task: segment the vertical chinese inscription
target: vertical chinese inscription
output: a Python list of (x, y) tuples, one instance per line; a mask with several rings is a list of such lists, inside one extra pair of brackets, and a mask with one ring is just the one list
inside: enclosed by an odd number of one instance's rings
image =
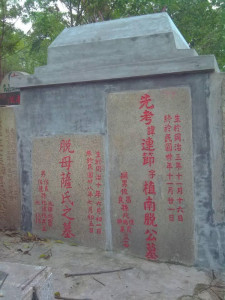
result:
[(87, 166), (87, 195), (88, 199), (87, 203), (88, 207), (88, 213), (87, 217), (89, 222), (89, 231), (92, 235), (95, 231), (98, 234), (102, 234), (102, 203), (101, 199), (103, 191), (102, 186), (102, 159), (100, 151), (96, 151), (93, 159), (93, 154), (91, 150), (86, 151), (87, 160), (86, 158)]
[(155, 115), (154, 112), (154, 104), (152, 104), (152, 100), (149, 94), (145, 94), (141, 96), (139, 110), (141, 110), (140, 122), (144, 123), (146, 131), (145, 136), (141, 141), (142, 159), (143, 159), (142, 164), (147, 169), (146, 176), (147, 177), (143, 184), (143, 190), (145, 197), (145, 201), (143, 206), (145, 211), (144, 218), (144, 224), (146, 227), (145, 235), (146, 233), (146, 253), (145, 258), (152, 260), (157, 260), (158, 257), (156, 249), (157, 229), (158, 226), (155, 213), (156, 209), (156, 199), (155, 178), (156, 174), (155, 165), (155, 148), (154, 144), (155, 128), (153, 119)]
[(70, 169), (73, 162), (71, 158), (71, 154), (74, 154), (74, 150), (71, 150), (71, 143), (70, 139), (66, 140), (64, 139), (60, 141), (60, 147), (59, 152), (63, 153), (62, 154), (62, 157), (60, 162), (59, 162), (61, 166), (61, 172), (60, 176), (61, 182), (61, 204), (63, 204), (62, 214), (61, 215), (63, 218), (63, 231), (62, 236), (65, 238), (70, 238), (75, 237), (75, 235), (72, 231), (71, 224), (72, 221), (74, 221), (73, 213), (74, 201), (71, 200), (70, 189), (72, 189), (72, 182)]
[(164, 116), (164, 121), (165, 143), (165, 155), (167, 174), (167, 181), (168, 205), (168, 209), (169, 213), (168, 218), (170, 222), (178, 221), (179, 222), (183, 222), (184, 206), (185, 204), (183, 196), (183, 189), (182, 158), (182, 130), (181, 119), (179, 114), (172, 116), (168, 114)]
[(14, 112), (12, 108), (0, 108), (0, 229), (16, 229), (20, 228), (21, 200), (19, 188), (19, 181), (17, 159), (17, 152), (16, 129)]
[(131, 234), (132, 230), (132, 226), (134, 225), (134, 221), (129, 212), (129, 206), (131, 203), (131, 198), (129, 194), (128, 185), (128, 174), (126, 171), (121, 173), (120, 177), (121, 181), (121, 187), (120, 194), (118, 198), (118, 203), (120, 206), (122, 214), (120, 218), (117, 219), (117, 223), (120, 227), (120, 231), (123, 235), (123, 239), (122, 243), (124, 248), (129, 248), (130, 244), (129, 240), (129, 234)]
[(38, 188), (39, 194), (37, 199), (35, 199), (35, 204), (37, 208), (35, 215), (35, 223), (39, 225), (40, 226), (42, 231), (44, 232), (48, 231), (48, 229), (52, 227), (53, 221), (53, 208), (54, 204), (50, 200), (49, 195), (49, 191), (48, 186), (49, 182), (45, 170), (41, 170), (40, 178), (38, 180)]
[[(101, 136), (93, 135), (75, 135), (69, 136), (34, 139), (33, 147), (33, 225), (34, 231), (43, 236), (54, 237), (58, 239), (62, 239), (73, 240), (80, 244), (88, 246), (104, 247), (105, 236), (104, 221), (104, 164), (103, 141)], [(48, 192), (46, 192), (47, 209), (48, 211), (48, 201), (51, 201), (52, 226), (47, 226), (46, 231), (43, 231), (40, 223), (36, 222), (35, 215), (41, 211), (41, 206), (38, 206), (35, 200), (41, 198), (39, 181), (41, 172), (45, 171), (45, 175), (48, 182)], [(43, 190), (45, 190), (43, 178), (42, 180)], [(40, 161), (40, 157), (44, 158)]]
[(109, 94), (107, 102), (107, 109), (109, 144), (109, 159), (110, 181), (111, 209), (113, 248), (118, 249), (124, 249), (123, 237), (120, 231), (123, 221), (121, 217), (121, 205), (120, 201), (121, 185), (120, 175), (125, 172), (129, 175), (129, 195), (132, 200), (129, 204), (129, 213), (133, 220), (132, 230), (129, 234), (129, 247), (125, 247), (127, 251), (152, 260), (179, 262), (192, 265), (194, 257), (194, 213), (192, 163), (192, 121), (190, 92), (188, 87), (172, 88), (157, 89)]

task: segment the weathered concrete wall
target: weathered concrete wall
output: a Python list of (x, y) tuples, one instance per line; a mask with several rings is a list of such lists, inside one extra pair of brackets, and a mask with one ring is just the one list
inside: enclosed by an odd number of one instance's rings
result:
[[(21, 90), (21, 106), (15, 108), (18, 127), (18, 146), (21, 165), (21, 173), (23, 197), (22, 214), (23, 218), (22, 225), (23, 230), (32, 230), (32, 162), (31, 157), (33, 140), (38, 137), (48, 137), (58, 135), (89, 134), (99, 134), (103, 136), (105, 147), (105, 160), (106, 172), (108, 172), (109, 160), (108, 154), (109, 150), (106, 123), (106, 100), (109, 93), (155, 89), (171, 87), (186, 87), (190, 88), (192, 104), (193, 169), (194, 177), (195, 237), (195, 263), (201, 267), (214, 268), (220, 268), (224, 262), (224, 226), (214, 223), (213, 206), (212, 173), (209, 121), (207, 117), (211, 112), (208, 103), (210, 87), (210, 74), (194, 74), (162, 76), (154, 78), (150, 77), (128, 79), (90, 83), (28, 89)], [(110, 189), (108, 180), (106, 177), (105, 185), (106, 249), (113, 249), (112, 238), (110, 208)], [(218, 232), (217, 240), (213, 233)]]

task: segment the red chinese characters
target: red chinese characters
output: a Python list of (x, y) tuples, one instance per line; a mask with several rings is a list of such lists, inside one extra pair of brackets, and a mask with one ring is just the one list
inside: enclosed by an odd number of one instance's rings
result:
[(146, 253), (145, 257), (150, 260), (157, 260), (158, 258), (156, 246), (157, 236), (157, 228), (158, 226), (156, 216), (156, 195), (155, 178), (156, 174), (155, 167), (155, 148), (154, 144), (155, 128), (153, 120), (154, 118), (154, 105), (151, 98), (149, 94), (145, 94), (141, 96), (139, 109), (143, 111), (140, 116), (140, 121), (145, 125), (146, 129), (146, 137), (142, 138), (141, 146), (142, 154), (142, 163), (146, 168), (148, 172), (145, 180), (143, 184), (143, 192), (145, 199), (143, 206), (145, 214), (144, 215), (145, 234), (146, 246)]
[(164, 146), (166, 163), (165, 165), (167, 172), (167, 186), (168, 216), (169, 221), (172, 222), (178, 221), (179, 222), (183, 222), (184, 207), (183, 190), (183, 180), (182, 149), (182, 131), (181, 118), (179, 114), (173, 115), (164, 115), (164, 135), (165, 133)]
[[(100, 151), (97, 151), (93, 154), (91, 150), (86, 150), (87, 176), (87, 199), (88, 213), (87, 217), (89, 222), (89, 233), (93, 234), (95, 232), (98, 234), (102, 234), (102, 220), (103, 222), (102, 213), (102, 196), (103, 191), (102, 184), (102, 159)], [(95, 227), (96, 231), (93, 231)]]
[(35, 223), (41, 226), (41, 231), (45, 232), (50, 228), (52, 227), (53, 223), (53, 208), (54, 204), (49, 199), (48, 192), (49, 194), (49, 182), (46, 176), (46, 171), (42, 169), (40, 178), (38, 180), (38, 189), (39, 195), (38, 199), (35, 200), (35, 205), (39, 208), (39, 212), (36, 212), (35, 217)]
[(72, 201), (70, 194), (70, 190), (72, 187), (72, 183), (71, 174), (70, 170), (73, 162), (71, 158), (71, 154), (75, 152), (71, 148), (71, 143), (70, 139), (66, 140), (61, 140), (60, 145), (59, 152), (62, 153), (61, 161), (58, 163), (60, 164), (62, 169), (61, 176), (61, 204), (63, 204), (63, 209), (61, 215), (63, 218), (63, 229), (62, 236), (65, 238), (70, 238), (75, 237), (75, 235), (72, 231), (72, 227), (71, 226), (73, 220), (74, 222), (73, 211), (74, 205), (74, 201)]
[(128, 192), (128, 173), (126, 172), (122, 172), (120, 176), (121, 181), (120, 194), (118, 198), (118, 203), (120, 206), (122, 214), (121, 218), (117, 218), (117, 223), (120, 227), (120, 231), (123, 235), (123, 245), (126, 249), (130, 246), (129, 239), (129, 235), (131, 232), (132, 227), (134, 224), (134, 220), (130, 217), (129, 210), (129, 206), (131, 202), (131, 198)]

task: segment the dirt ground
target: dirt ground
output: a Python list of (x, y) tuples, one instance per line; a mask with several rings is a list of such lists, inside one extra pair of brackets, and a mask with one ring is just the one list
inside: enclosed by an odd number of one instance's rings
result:
[[(110, 299), (123, 300), (131, 300), (135, 299), (142, 300), (146, 299), (155, 300), (187, 300), (192, 299), (199, 300), (225, 300), (225, 283), (215, 277), (213, 272), (206, 273), (198, 270), (192, 267), (187, 267), (163, 263), (155, 263), (134, 257), (128, 256), (123, 253), (113, 253), (79, 246), (73, 243), (63, 243), (62, 241), (48, 240), (41, 240), (30, 234), (22, 234), (14, 232), (0, 232), (0, 267), (1, 261), (14, 262), (25, 264), (48, 266), (52, 268), (54, 291), (59, 299), (81, 299), (106, 300)], [(65, 274), (73, 274), (126, 269), (127, 268), (131, 269), (116, 272), (81, 276), (65, 277)]]

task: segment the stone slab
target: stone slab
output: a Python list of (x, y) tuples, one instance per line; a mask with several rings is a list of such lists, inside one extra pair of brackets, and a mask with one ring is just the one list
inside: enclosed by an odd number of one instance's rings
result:
[(219, 71), (219, 69), (214, 55), (205, 55), (201, 56), (192, 56), (188, 57), (186, 56), (173, 59), (168, 59), (139, 62), (138, 60), (133, 63), (125, 64), (121, 63), (117, 65), (102, 67), (97, 67), (90, 69), (83, 66), (78, 66), (72, 62), (59, 65), (51, 65), (44, 67), (37, 68), (37, 73), (26, 77), (16, 77), (13, 81), (14, 86), (22, 88), (23, 87), (54, 85), (68, 83), (78, 83), (94, 81), (99, 81), (131, 78), (147, 76), (162, 75), (174, 74), (212, 72)]
[(31, 300), (35, 299), (44, 300), (53, 300), (54, 298), (53, 288), (52, 281), (52, 274), (49, 267), (39, 266), (34, 266), (17, 263), (4, 262), (0, 262), (0, 270), (8, 274), (8, 275), (2, 286), (1, 291), (2, 296), (3, 294), (3, 299), (11, 300), (15, 299), (22, 300)]
[(109, 144), (111, 207), (111, 212), (113, 239), (113, 248), (127, 251), (151, 260), (168, 261), (189, 264), (194, 263), (194, 216), (192, 154), (192, 119), (190, 91), (188, 87), (144, 90), (132, 92), (115, 93), (109, 94), (107, 104)]
[(33, 151), (32, 155), (33, 163), (33, 231), (41, 236), (52, 237), (59, 239), (66, 239), (87, 246), (96, 246), (103, 249), (105, 244), (104, 197), (104, 165), (103, 138), (99, 135), (72, 135), (70, 136), (61, 136), (49, 138), (34, 139), (33, 144)]
[(17, 146), (16, 127), (14, 111), (12, 108), (0, 108), (0, 229), (18, 229), (20, 226), (21, 197), (20, 193), (19, 182), (18, 168), (17, 161)]

